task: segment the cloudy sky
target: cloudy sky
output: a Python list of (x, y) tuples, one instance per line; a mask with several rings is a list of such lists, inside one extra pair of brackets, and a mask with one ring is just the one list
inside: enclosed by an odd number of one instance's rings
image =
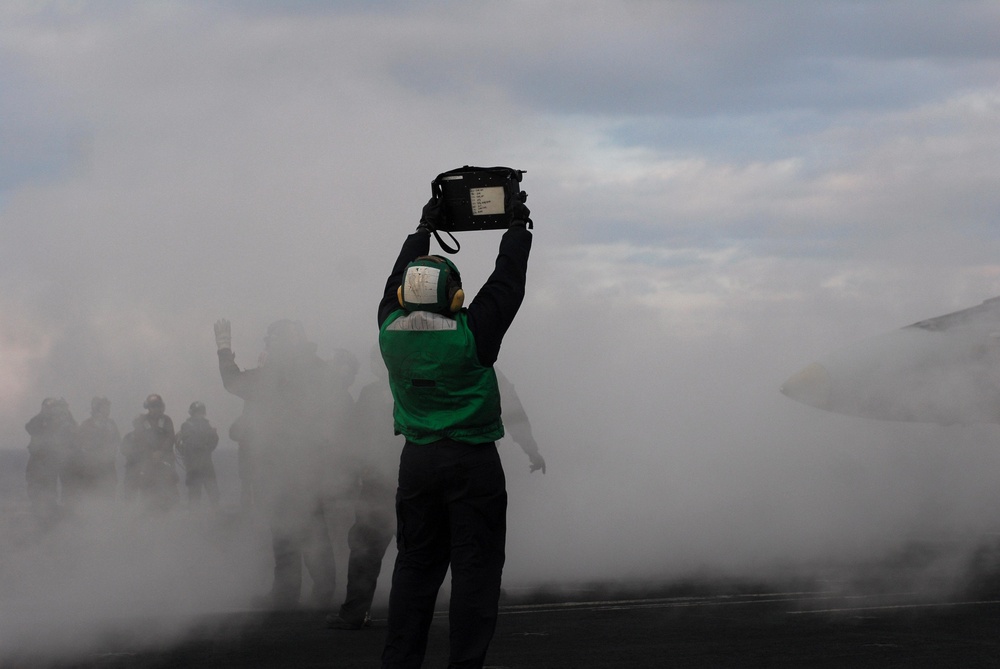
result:
[[(210, 419), (225, 429), (241, 408), (219, 382), (211, 323), (231, 319), (238, 364), (254, 367), (269, 321), (300, 318), (322, 354), (347, 346), (364, 361), (376, 334), (375, 307), (398, 246), (415, 225), (435, 174), (465, 164), (519, 167), (536, 226), (527, 297), (499, 359), (532, 417), (549, 473), (528, 475), (527, 460), (514, 445), (504, 444), (511, 499), (508, 573), (512, 579), (675, 573), (706, 566), (737, 570), (790, 560), (874, 555), (915, 538), (1000, 531), (1000, 430), (994, 426), (943, 427), (881, 423), (827, 414), (792, 403), (777, 392), (784, 378), (836, 347), (1000, 295), (1000, 6), (991, 1), (698, 1), (344, 2), (23, 0), (0, 5), (0, 435), (6, 448), (25, 448), (24, 425), (46, 396), (65, 396), (82, 419), (94, 394), (108, 395), (119, 424), (126, 427), (148, 392), (160, 392), (177, 421), (194, 398), (207, 402)], [(499, 232), (464, 233), (457, 262), (472, 293), (490, 271)]]

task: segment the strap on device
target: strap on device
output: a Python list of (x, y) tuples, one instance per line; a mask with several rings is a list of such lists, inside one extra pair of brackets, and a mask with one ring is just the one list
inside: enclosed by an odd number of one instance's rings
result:
[[(455, 254), (459, 252), (460, 248), (460, 244), (457, 239), (451, 231), (445, 231), (454, 243), (454, 247), (447, 244), (441, 237), (438, 230), (429, 223), (427, 224), (439, 245), (444, 251), (450, 254)], [(440, 200), (442, 196), (440, 183), (437, 179), (431, 183), (432, 195), (436, 198)]]

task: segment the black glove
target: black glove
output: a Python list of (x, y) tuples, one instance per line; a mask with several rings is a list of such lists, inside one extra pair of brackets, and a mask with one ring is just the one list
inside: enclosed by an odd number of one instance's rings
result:
[(436, 196), (432, 196), (428, 202), (424, 205), (419, 223), (417, 227), (418, 231), (422, 230), (431, 231), (436, 230), (440, 225), (442, 214), (442, 199)]
[(509, 227), (523, 227), (527, 224), (531, 224), (530, 211), (523, 202), (516, 201), (511, 209), (512, 219)]
[(524, 227), (527, 223), (531, 228), (530, 211), (524, 204), (527, 198), (527, 194), (524, 190), (518, 193), (510, 196), (505, 203), (507, 210), (511, 212), (512, 218), (509, 227)]

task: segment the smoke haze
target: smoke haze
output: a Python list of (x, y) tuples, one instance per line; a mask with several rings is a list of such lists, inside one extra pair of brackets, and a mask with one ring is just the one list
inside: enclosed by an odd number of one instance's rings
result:
[[(498, 360), (525, 405), (549, 471), (528, 476), (528, 459), (509, 439), (501, 443), (510, 496), (506, 584), (682, 577), (694, 572), (757, 576), (800, 565), (865, 563), (919, 540), (974, 543), (1000, 530), (1000, 434), (996, 425), (940, 426), (871, 421), (825, 413), (788, 401), (777, 389), (793, 371), (847, 344), (999, 295), (1000, 125), (1000, 14), (993, 2), (950, 2), (946, 20), (933, 7), (891, 2), (679, 2), (476, 4), (193, 2), (8, 2), (0, 11), (0, 428), (5, 447), (23, 452), (29, 438), (23, 427), (45, 397), (65, 397), (80, 421), (95, 394), (109, 397), (114, 418), (125, 433), (148, 393), (160, 393), (178, 426), (192, 400), (202, 400), (227, 452), (226, 431), (243, 406), (220, 382), (211, 324), (230, 318), (237, 365), (255, 368), (269, 322), (298, 319), (324, 359), (344, 347), (365, 362), (376, 335), (376, 306), (399, 245), (416, 224), (435, 174), (464, 164), (521, 168), (536, 228), (525, 301)], [(269, 585), (269, 546), (256, 534), (181, 515), (148, 524), (126, 516), (63, 528), (36, 542), (17, 524), (24, 491), (8, 488), (0, 575), (0, 648), (44, 648), (43, 625), (59, 625), (71, 654), (128, 620), (239, 609)], [(463, 233), (457, 261), (470, 297), (491, 271), (499, 232)], [(223, 504), (235, 504), (235, 479), (223, 479)], [(374, 378), (364, 362), (353, 392)]]

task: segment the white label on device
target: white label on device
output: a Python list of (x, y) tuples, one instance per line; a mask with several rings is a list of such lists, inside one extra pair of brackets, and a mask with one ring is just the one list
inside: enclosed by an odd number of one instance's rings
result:
[(473, 188), (469, 189), (472, 213), (475, 216), (498, 215), (504, 214), (504, 187), (485, 187), (483, 188)]

